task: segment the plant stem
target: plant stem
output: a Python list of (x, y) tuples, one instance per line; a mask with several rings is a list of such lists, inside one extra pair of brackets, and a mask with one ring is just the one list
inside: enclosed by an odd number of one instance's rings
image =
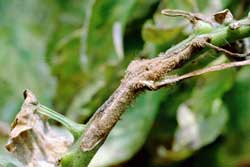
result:
[[(139, 83), (133, 81), (141, 81), (142, 78), (146, 80), (151, 77), (146, 77), (149, 73), (154, 71), (159, 72), (158, 75), (162, 75), (158, 78), (165, 76), (164, 75), (177, 67), (179, 67), (184, 63), (188, 62), (197, 51), (201, 51), (207, 49), (203, 42), (209, 42), (204, 39), (209, 39), (211, 44), (218, 46), (222, 46), (231, 42), (250, 36), (250, 31), (249, 18), (247, 18), (231, 24), (236, 24), (233, 29), (231, 25), (219, 27), (215, 27), (215, 29), (211, 32), (198, 35), (190, 35), (190, 37), (182, 42), (171, 48), (162, 55), (153, 59), (137, 61), (133, 61), (129, 66), (126, 74), (120, 86), (115, 92), (122, 92), (125, 96), (121, 97), (114, 93), (107, 102), (97, 111), (87, 124), (86, 130), (78, 140), (72, 150), (61, 158), (61, 166), (65, 167), (69, 165), (73, 167), (80, 167), (88, 166), (88, 164), (98, 149), (102, 144), (104, 142), (107, 135), (114, 125), (119, 119), (120, 114), (124, 112), (129, 104), (129, 97), (136, 97), (138, 92), (145, 89), (145, 84), (143, 88)], [(148, 71), (144, 71), (137, 66), (141, 66), (145, 68), (146, 65)], [(90, 141), (95, 138), (100, 139), (101, 140), (95, 141), (93, 140), (94, 144)], [(133, 83), (138, 83), (134, 88)], [(89, 142), (92, 147), (88, 147)], [(129, 91), (124, 92), (125, 88)], [(157, 79), (152, 79), (154, 81), (157, 81)], [(155, 65), (158, 65), (156, 70)], [(130, 66), (134, 68), (129, 69)], [(144, 77), (138, 77), (139, 75)], [(132, 88), (130, 87), (132, 82)], [(98, 138), (98, 135), (102, 137)], [(151, 75), (152, 78), (155, 76)]]
[(43, 115), (45, 115), (54, 120), (59, 122), (63, 125), (71, 132), (75, 139), (75, 140), (83, 133), (85, 125), (76, 123), (63, 115), (43, 105), (39, 104), (38, 112)]

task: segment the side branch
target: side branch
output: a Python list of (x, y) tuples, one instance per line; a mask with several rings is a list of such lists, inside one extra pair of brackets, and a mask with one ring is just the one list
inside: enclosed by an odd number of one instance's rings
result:
[(169, 85), (183, 80), (186, 79), (190, 78), (204, 74), (212, 72), (219, 71), (234, 67), (238, 67), (248, 65), (250, 65), (250, 60), (243, 60), (245, 61), (235, 62), (227, 63), (216, 65), (209, 67), (194, 71), (180, 76), (175, 76), (171, 77), (171, 76), (164, 80), (153, 83), (148, 83), (148, 86), (156, 90)]

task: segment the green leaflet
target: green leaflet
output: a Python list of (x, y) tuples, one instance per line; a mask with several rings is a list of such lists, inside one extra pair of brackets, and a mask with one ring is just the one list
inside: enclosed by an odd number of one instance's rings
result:
[[(111, 0), (107, 0), (105, 1), (97, 1), (94, 3), (91, 15), (89, 19), (88, 28), (88, 33), (84, 33), (83, 36), (81, 55), (82, 60), (85, 60), (82, 66), (87, 66), (87, 69), (91, 70), (94, 68), (99, 68), (101, 63), (109, 63), (113, 64), (118, 62), (116, 61), (122, 61), (123, 57), (120, 52), (123, 52), (123, 48), (118, 48), (124, 46), (118, 46), (121, 44), (117, 44), (117, 42), (122, 44), (123, 34), (126, 23), (133, 7), (136, 1), (137, 0), (126, 0), (128, 1), (118, 0), (115, 1)], [(98, 44), (98, 49), (95, 48)], [(117, 38), (117, 40), (114, 39)]]
[(234, 85), (232, 89), (224, 96), (225, 102), (228, 107), (229, 111), (229, 115), (228, 128), (226, 132), (225, 140), (219, 148), (217, 152), (217, 163), (226, 166), (238, 166), (246, 164), (249, 164), (250, 150), (250, 144), (249, 140), (250, 136), (249, 134), (250, 126), (249, 117), (250, 119), (250, 84), (249, 86), (250, 79), (249, 75), (250, 67), (244, 67), (238, 74)]
[(188, 106), (182, 105), (178, 110), (178, 114), (177, 118), (179, 126), (179, 127), (176, 132), (173, 148), (174, 151), (182, 151), (187, 149), (187, 150), (191, 151), (199, 149), (199, 148), (212, 142), (220, 135), (224, 127), (227, 120), (227, 110), (220, 99), (214, 99), (213, 103), (211, 105), (211, 111), (210, 115), (205, 118), (200, 118), (204, 115), (195, 113), (187, 107)]
[(235, 73), (233, 69), (228, 70), (206, 74), (207, 75), (202, 76), (197, 80), (196, 87), (194, 87), (191, 97), (184, 103), (180, 106), (177, 112), (177, 119), (179, 127), (176, 132), (175, 137), (173, 148), (174, 151), (188, 150), (193, 151), (198, 149), (212, 142), (221, 134), (227, 120), (227, 109), (221, 100), (222, 95), (231, 88), (233, 81)]
[(87, 12), (91, 11), (91, 4), (94, 0), (81, 0), (69, 1), (65, 0), (63, 3), (59, 1), (57, 3), (57, 8), (56, 13), (54, 18), (53, 27), (50, 34), (48, 41), (46, 53), (46, 57), (51, 69), (52, 73), (57, 79), (57, 85), (54, 102), (55, 102), (55, 108), (57, 111), (64, 112), (67, 110), (68, 106), (72, 99), (81, 87), (83, 87), (89, 80), (89, 76), (84, 74), (81, 64), (80, 54), (81, 42), (81, 38), (83, 31), (83, 25), (89, 16)]

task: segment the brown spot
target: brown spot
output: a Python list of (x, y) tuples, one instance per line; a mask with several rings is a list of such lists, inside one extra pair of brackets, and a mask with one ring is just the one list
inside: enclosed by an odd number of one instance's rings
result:
[(233, 16), (231, 12), (229, 11), (231, 10), (226, 9), (225, 10), (218, 12), (214, 14), (214, 20), (220, 24), (232, 22), (230, 21), (233, 21)]

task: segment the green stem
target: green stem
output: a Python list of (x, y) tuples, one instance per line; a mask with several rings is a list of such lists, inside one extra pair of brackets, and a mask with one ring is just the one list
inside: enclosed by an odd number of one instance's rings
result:
[(45, 115), (54, 120), (59, 122), (63, 125), (71, 132), (75, 139), (76, 139), (82, 134), (84, 129), (84, 125), (76, 123), (73, 121), (69, 119), (63, 115), (51, 109), (46, 107), (46, 106), (40, 104), (38, 110), (39, 113), (43, 115)]
[[(236, 29), (231, 29), (229, 26), (220, 28), (213, 32), (208, 35), (211, 37), (211, 43), (215, 45), (220, 46), (227, 44), (227, 43), (235, 41), (243, 38), (248, 37), (250, 36), (250, 26), (248, 25), (244, 25), (244, 24), (247, 23), (249, 24), (250, 22), (249, 18), (245, 19), (244, 19), (238, 22), (236, 23), (238, 23), (240, 27)], [(241, 24), (243, 25), (240, 25)]]

